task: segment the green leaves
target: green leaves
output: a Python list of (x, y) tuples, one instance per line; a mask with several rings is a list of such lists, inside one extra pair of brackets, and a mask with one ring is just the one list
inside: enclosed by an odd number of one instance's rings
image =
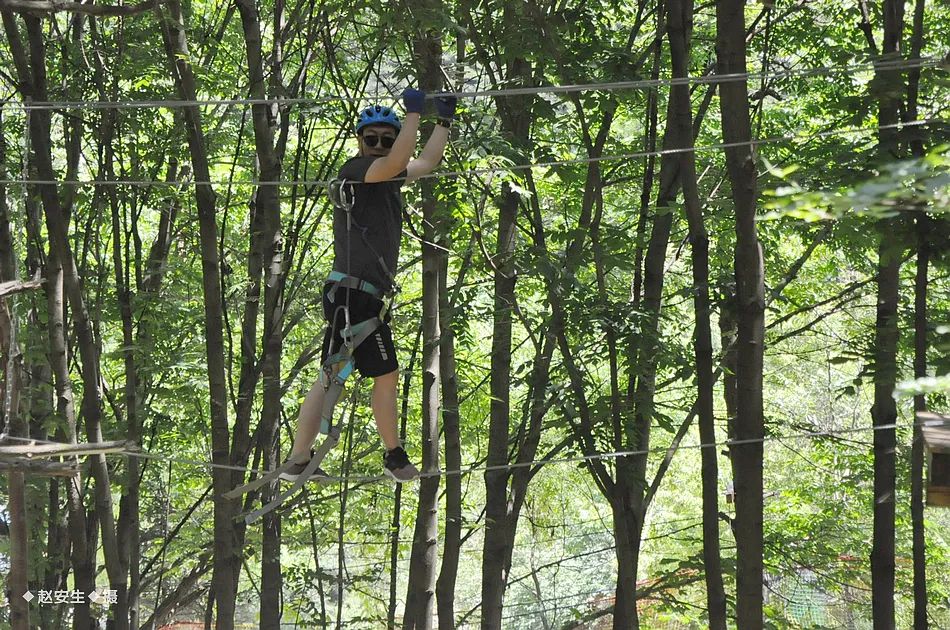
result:
[(835, 189), (810, 190), (789, 178), (799, 167), (774, 168), (770, 173), (787, 184), (765, 192), (767, 200), (764, 205), (769, 211), (760, 219), (773, 220), (787, 217), (811, 222), (841, 219), (850, 215), (872, 220), (897, 216), (902, 211), (924, 211), (940, 215), (950, 210), (950, 156), (947, 146), (936, 149), (923, 158), (886, 164), (872, 177), (856, 184)]

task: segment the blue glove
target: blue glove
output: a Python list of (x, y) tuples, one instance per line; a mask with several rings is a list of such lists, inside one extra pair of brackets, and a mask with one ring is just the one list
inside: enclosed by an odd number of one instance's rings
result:
[(425, 92), (411, 88), (407, 88), (402, 95), (406, 113), (422, 113), (424, 108)]
[(450, 120), (454, 120), (457, 103), (457, 98), (454, 96), (442, 96), (435, 99), (435, 104), (437, 112), (439, 118)]

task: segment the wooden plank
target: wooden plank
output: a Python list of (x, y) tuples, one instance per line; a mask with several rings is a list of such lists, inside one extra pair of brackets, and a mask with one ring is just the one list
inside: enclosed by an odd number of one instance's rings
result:
[(59, 444), (37, 443), (11, 445), (7, 444), (0, 445), (0, 458), (42, 458), (68, 456), (85, 456), (119, 452), (138, 449), (134, 443), (122, 440), (91, 444)]

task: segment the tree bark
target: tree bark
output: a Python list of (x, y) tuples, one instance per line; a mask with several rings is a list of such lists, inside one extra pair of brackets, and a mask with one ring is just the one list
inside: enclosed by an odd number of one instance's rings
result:
[[(512, 332), (512, 320), (514, 311), (516, 275), (514, 260), (516, 249), (516, 223), (520, 202), (520, 194), (506, 182), (499, 199), (499, 213), (494, 261), (493, 319), (490, 364), (490, 411), (487, 466), (505, 466), (508, 462), (510, 410), (510, 383)], [(516, 525), (510, 521), (508, 509), (508, 472), (504, 469), (485, 472), (486, 498), (485, 527), (482, 562), (481, 630), (501, 630), (504, 597), (508, 577), (506, 564), (507, 542), (511, 537), (510, 530)], [(527, 146), (530, 126), (530, 99), (523, 97), (497, 99), (503, 133), (518, 150)], [(514, 56), (505, 62), (505, 76), (517, 83), (527, 85), (530, 81), (531, 65), (525, 58)], [(506, 3), (503, 20), (513, 21), (522, 7)]]
[[(926, 630), (929, 624), (927, 615), (928, 601), (926, 575), (926, 549), (924, 515), (924, 446), (921, 428), (915, 421), (911, 460), (911, 511), (913, 540), (914, 630)], [(927, 377), (928, 273), (929, 263), (928, 220), (925, 215), (917, 218), (918, 235), (916, 276), (915, 283), (914, 370), (916, 379)], [(919, 394), (914, 397), (914, 411), (919, 412), (927, 410), (926, 395)]]
[[(101, 442), (101, 405), (98, 349), (94, 337), (68, 235), (68, 204), (65, 208), (53, 184), (38, 185), (45, 213), (47, 231), (50, 239), (50, 256), (62, 271), (62, 284), (74, 315), (80, 353), (80, 362), (83, 385), (82, 411), (88, 442)], [(21, 90), (27, 99), (47, 101), (45, 61), (46, 55), (44, 36), (39, 19), (24, 15), (29, 43), (29, 57), (24, 49), (15, 18), (8, 12), (1, 12)], [(125, 592), (126, 577), (121, 573), (108, 470), (104, 455), (90, 457), (94, 485), (96, 512), (101, 529), (106, 568), (112, 588)], [(32, 150), (31, 155), (38, 179), (54, 182), (57, 178), (52, 162), (51, 117), (49, 110), (38, 110), (31, 113), (28, 127)], [(83, 549), (75, 542), (80, 536), (73, 535), (74, 545), (85, 557), (73, 556), (82, 570), (77, 567), (76, 588), (90, 593), (95, 587), (90, 549)], [(88, 602), (74, 607), (74, 628), (86, 628), (91, 624)], [(62, 359), (57, 375), (61, 392), (68, 388), (69, 377), (63, 340)], [(70, 502), (73, 521), (83, 509), (78, 487), (73, 487)], [(63, 331), (53, 331), (57, 341), (64, 338)], [(78, 519), (70, 525), (81, 525)], [(85, 532), (84, 527), (73, 532)], [(75, 415), (71, 425), (75, 427)]]
[[(910, 466), (911, 484), (911, 504), (914, 607), (914, 630), (925, 630), (929, 627), (928, 612), (928, 591), (926, 577), (926, 548), (924, 516), (924, 450), (921, 429), (915, 422)], [(917, 264), (915, 286), (915, 336), (914, 371), (916, 379), (927, 377), (927, 330), (928, 314), (927, 307), (930, 248), (928, 237), (930, 222), (926, 214), (916, 217), (917, 235)], [(925, 0), (916, 0), (913, 24), (910, 58), (919, 60), (923, 44)], [(906, 121), (917, 121), (920, 69), (911, 69), (909, 73)], [(914, 397), (914, 412), (926, 411), (927, 405), (925, 395), (918, 395)], [(912, 153), (919, 157), (924, 155), (923, 141), (915, 140), (911, 142)]]
[[(23, 596), (28, 590), (29, 538), (25, 476), (23, 472), (8, 472), (8, 512), (10, 545), (9, 556), (9, 573), (6, 585), (10, 612), (9, 621), (12, 630), (30, 630), (30, 606)], [(21, 355), (18, 348), (16, 312), (8, 307), (8, 302), (13, 303), (16, 297), (0, 298), (0, 368), (3, 374), (0, 396), (0, 430), (13, 436), (28, 437), (29, 431), (28, 424), (22, 419), (19, 401)], [(6, 186), (0, 183), (0, 281), (8, 282), (17, 280), (16, 258), (11, 230), (11, 219), (8, 207)], [(2, 122), (0, 118), (0, 179), (6, 179), (6, 146)]]
[[(47, 302), (48, 286), (44, 286), (44, 297), (32, 299), (26, 317), (25, 333), (34, 352), (25, 356), (22, 373), (25, 411), (30, 417), (30, 436), (46, 440), (48, 436), (46, 428), (54, 416), (54, 402), (49, 390), (54, 381), (50, 358), (51, 327), (46, 309), (40, 307), (41, 302)], [(49, 485), (46, 502), (47, 537), (45, 547), (46, 567), (38, 586), (48, 591), (61, 589), (69, 570), (70, 546), (66, 523), (68, 511), (61, 507), (61, 488), (67, 484), (53, 477)], [(28, 187), (23, 199), (23, 219), (26, 235), (25, 243), (26, 275), (31, 278), (44, 274), (45, 263), (42, 248), (43, 239), (40, 235), (41, 213), (32, 187)], [(51, 627), (56, 623), (53, 609), (41, 607), (37, 611), (39, 627)], [(23, 179), (30, 179), (29, 159), (25, 159), (21, 175)], [(56, 432), (58, 441), (66, 441), (62, 418)]]
[[(738, 330), (737, 337), (737, 402), (735, 426), (736, 439), (753, 441), (732, 448), (736, 477), (737, 600), (737, 623), (741, 630), (763, 628), (763, 476), (762, 463), (764, 427), (762, 383), (764, 344), (764, 272), (762, 255), (756, 232), (756, 166), (752, 148), (747, 81), (724, 82), (719, 86), (724, 143), (739, 145), (726, 148), (726, 160), (735, 212), (736, 245), (735, 260)], [(746, 73), (746, 35), (743, 0), (721, 0), (717, 5), (717, 74)]]
[[(142, 439), (138, 399), (140, 386), (136, 359), (132, 302), (132, 261), (123, 257), (123, 220), (116, 186), (107, 184), (95, 188), (95, 199), (107, 198), (112, 221), (113, 268), (122, 327), (122, 349), (125, 377), (123, 392), (126, 414), (126, 436), (129, 441), (138, 445)], [(138, 626), (138, 587), (140, 552), (139, 509), (140, 481), (141, 475), (139, 458), (131, 457), (127, 459), (126, 480), (121, 498), (117, 523), (117, 537), (120, 571), (130, 581), (119, 585), (118, 602), (114, 608), (115, 628), (119, 630)], [(101, 169), (107, 181), (115, 181), (115, 138), (117, 134), (118, 112), (114, 109), (102, 110), (98, 133), (102, 148)], [(105, 63), (96, 44), (94, 55), (94, 77), (100, 100), (117, 99), (117, 90), (106, 90)], [(90, 32), (94, 40), (99, 39), (95, 22), (90, 19)], [(137, 225), (132, 225), (132, 232), (137, 233)]]
[[(499, 208), (498, 240), (496, 248), (496, 269), (494, 273), (494, 303), (490, 377), (491, 403), (487, 466), (502, 466), (508, 463), (508, 430), (510, 410), (509, 378), (511, 362), (510, 354), (515, 280), (513, 257), (515, 249), (515, 223), (520, 196), (506, 184)], [(508, 577), (504, 569), (505, 545), (509, 528), (507, 508), (508, 473), (504, 470), (490, 470), (485, 473), (486, 495), (486, 524), (482, 565), (482, 610), (481, 629), (486, 630), (500, 630), (505, 586)]]
[(896, 378), (896, 352), (899, 332), (897, 326), (900, 264), (899, 257), (892, 250), (885, 232), (881, 236), (881, 244), (879, 248), (878, 297), (875, 339), (875, 387), (874, 404), (871, 410), (874, 429), (874, 526), (871, 556), (872, 580), (872, 605), (875, 630), (895, 628), (894, 592), (895, 576), (895, 551), (896, 431), (892, 425), (897, 421), (897, 412), (893, 394)]
[[(209, 374), (212, 456), (212, 464), (224, 467), (230, 463), (230, 437), (227, 415), (227, 389), (225, 375), (222, 304), (219, 266), (215, 195), (211, 185), (208, 159), (199, 107), (194, 106), (183, 107), (187, 137), (196, 184), (202, 264), (202, 281), (205, 319), (204, 326)], [(212, 474), (214, 489), (214, 561), (212, 584), (216, 606), (216, 630), (232, 630), (234, 626), (236, 583), (234, 565), (237, 552), (233, 520), (236, 512), (236, 502), (222, 496), (233, 487), (232, 471), (216, 467)], [(180, 98), (186, 101), (196, 101), (197, 92), (179, 0), (170, 0), (167, 5), (170, 14), (167, 18), (161, 6), (155, 9), (161, 27), (166, 53)]]
[[(437, 245), (443, 240), (438, 229), (440, 213), (434, 181), (428, 179), (421, 182), (423, 219), (422, 270), (422, 466), (423, 473), (436, 473), (439, 469), (440, 353), (440, 297), (446, 289), (440, 282), (443, 254)], [(441, 476), (433, 475), (421, 479), (410, 561), (407, 599), (403, 622), (403, 630), (428, 630), (432, 628), (435, 605), (435, 584), (438, 555), (438, 498)], [(441, 72), (442, 42), (439, 32), (419, 25), (413, 50), (421, 89), (427, 92), (441, 91), (444, 86)], [(441, 11), (441, 3), (426, 3), (424, 11)], [(432, 123), (427, 123), (423, 133), (427, 136), (432, 130)]]
[(10, 544), (9, 559), (10, 569), (6, 585), (9, 596), (10, 616), (10, 629), (15, 630), (30, 630), (30, 606), (23, 596), (28, 590), (29, 535), (25, 496), (25, 476), (23, 472), (8, 472), (8, 490), (9, 494), (7, 507), (9, 522), (9, 534)]
[[(709, 240), (705, 225), (698, 193), (694, 151), (688, 150), (680, 154), (680, 178), (684, 195), (684, 208), (689, 227), (689, 239), (692, 247), (693, 291), (695, 322), (694, 350), (696, 367), (698, 418), (701, 444), (712, 444), (716, 443), (714, 412), (713, 370), (709, 291)], [(702, 448), (703, 551), (707, 606), (710, 629), (725, 630), (727, 626), (726, 598), (723, 583), (719, 539), (718, 493), (718, 453), (715, 446)], [(692, 29), (693, 0), (669, 0), (668, 12), (669, 16), (668, 29), (674, 78), (688, 76), (690, 41)], [(688, 84), (677, 84), (671, 88), (674, 105), (678, 140), (686, 142), (681, 148), (693, 149), (692, 111)]]
[[(440, 333), (440, 380), (442, 388), (442, 418), (445, 460), (446, 471), (461, 470), (462, 458), (460, 430), (459, 391), (455, 353), (455, 341), (453, 325), (456, 300), (449, 300), (448, 289), (449, 256), (445, 254), (440, 257), (440, 286), (445, 287), (439, 294)], [(455, 594), (462, 539), (462, 475), (449, 473), (445, 478), (445, 507), (442, 560), (436, 586), (437, 610), (439, 630), (455, 630)], [(445, 212), (439, 220), (440, 233), (444, 235), (446, 249), (453, 249), (452, 232), (452, 222), (449, 213)], [(457, 49), (456, 58), (461, 65), (465, 60), (466, 39), (459, 34), (456, 40)], [(460, 286), (465, 275), (461, 273), (456, 286)]]
[[(260, 185), (255, 194), (253, 210), (262, 234), (251, 238), (260, 245), (260, 256), (265, 262), (263, 361), (262, 371), (263, 393), (260, 439), (265, 469), (271, 468), (279, 458), (276, 437), (281, 407), (280, 398), (281, 392), (280, 369), (282, 347), (283, 295), (285, 272), (283, 263), (279, 189), (275, 183)], [(262, 518), (263, 537), (260, 629), (265, 630), (279, 630), (281, 612), (280, 511), (272, 511)], [(237, 5), (241, 15), (252, 98), (262, 100), (266, 97), (260, 17), (255, 2), (247, 0), (238, 0)], [(277, 182), (281, 176), (281, 165), (275, 150), (273, 130), (267, 104), (254, 104), (252, 113), (259, 177), (263, 182)], [(235, 444), (235, 452), (232, 459), (240, 465), (247, 461), (247, 453), (237, 452), (239, 445)], [(253, 365), (256, 351), (253, 345), (243, 344), (242, 352), (250, 355)], [(233, 572), (236, 579), (240, 571), (240, 559), (235, 556)], [(265, 498), (279, 490), (275, 483), (265, 494)], [(260, 266), (251, 281), (259, 285)], [(244, 391), (244, 395), (250, 400), (252, 392)], [(256, 308), (253, 325), (256, 329)], [(279, 63), (274, 72), (280, 73)], [(246, 400), (248, 413), (251, 408)]]
[[(397, 626), (396, 620), (398, 565), (401, 527), (402, 499), (404, 484), (397, 484), (394, 495), (393, 510), (389, 535), (389, 598), (387, 614), (387, 630), (394, 630)], [(401, 375), (403, 379), (402, 386), (399, 435), (401, 441), (405, 440), (409, 410), (409, 396), (411, 389), (411, 385), (422, 336), (422, 327), (420, 324), (416, 334), (409, 360)]]
[[(445, 508), (442, 561), (436, 584), (437, 613), (440, 630), (455, 630), (455, 591), (461, 547), (462, 524), (462, 483), (461, 474), (451, 474), (461, 470), (462, 459), (459, 416), (459, 396), (455, 354), (454, 334), (452, 328), (454, 305), (448, 300), (447, 287), (439, 292), (439, 316), (441, 335), (439, 360), (440, 380), (442, 387), (442, 411), (445, 459), (445, 468), (448, 473), (445, 479)], [(440, 287), (444, 286), (448, 275), (448, 257), (442, 254), (440, 262)], [(449, 229), (445, 222), (440, 222), (441, 234), (448, 234)], [(452, 242), (446, 238), (447, 247)]]
[[(893, 394), (897, 377), (898, 307), (900, 284), (900, 254), (893, 242), (894, 220), (885, 219), (880, 224), (880, 240), (878, 250), (877, 303), (874, 351), (874, 402), (871, 412), (874, 429), (874, 470), (873, 537), (871, 556), (873, 622), (875, 630), (889, 630), (895, 628), (895, 558), (896, 428), (884, 428), (897, 422), (897, 409)], [(873, 87), (879, 94), (878, 122), (882, 126), (895, 125), (899, 120), (902, 81), (900, 71), (876, 69)], [(903, 14), (903, 0), (885, 0), (883, 4), (884, 31), (882, 61), (899, 59)], [(893, 128), (879, 129), (879, 155), (882, 162), (893, 160), (898, 152), (898, 131)]]

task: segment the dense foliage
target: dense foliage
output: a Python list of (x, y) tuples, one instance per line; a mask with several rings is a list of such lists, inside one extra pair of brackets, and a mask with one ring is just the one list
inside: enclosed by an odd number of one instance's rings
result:
[[(451, 147), (432, 192), (406, 187), (408, 213), (393, 326), (401, 364), (406, 449), (418, 462), (423, 318), (421, 260), (428, 242), (448, 252), (442, 327), (454, 332), (454, 363), (440, 375), (456, 377), (462, 470), (462, 540), (454, 609), (458, 627), (475, 627), (480, 616), (492, 343), (498, 269), (514, 269), (508, 461), (519, 460), (540, 399), (535, 462), (516, 522), (502, 628), (607, 627), (618, 571), (610, 488), (591, 461), (619, 483), (617, 450), (651, 449), (638, 487), (651, 487), (636, 570), (639, 622), (645, 628), (706, 627), (699, 434), (695, 427), (696, 375), (691, 246), (682, 193), (660, 191), (672, 74), (664, 2), (354, 3), (262, 0), (258, 5), (267, 114), (282, 168), (279, 196), (282, 344), (277, 452), (288, 453), (300, 404), (318, 374), (323, 322), (319, 295), (332, 263), (331, 211), (324, 184), (353, 151), (353, 113), (369, 102), (395, 103), (404, 87), (419, 84), (418, 39), (439, 32), (446, 90), (489, 93), (462, 99)], [(930, 247), (928, 375), (950, 375), (947, 241), (950, 174), (946, 42), (950, 40), (950, 5), (926, 2), (918, 25), (907, 2), (899, 81), (880, 79), (881, 2), (781, 1), (746, 5), (749, 83), (765, 278), (764, 611), (772, 627), (871, 627), (869, 562), (874, 476), (870, 410), (873, 401), (878, 243), (883, 237), (901, 257), (898, 380), (914, 381), (914, 258), (922, 241)], [(161, 31), (171, 22), (167, 5), (118, 18), (71, 11), (15, 14), (0, 4), (7, 36), (0, 40), (0, 191), (18, 279), (42, 275), (48, 283), (9, 301), (23, 367), (19, 411), (37, 440), (88, 442), (77, 308), (57, 287), (48, 205), (32, 153), (40, 149), (26, 126), (47, 112), (53, 171), (98, 356), (102, 439), (133, 439), (151, 456), (108, 456), (109, 491), (116, 519), (135, 486), (140, 541), (131, 556), (139, 564), (137, 625), (210, 619), (214, 494), (209, 466), (213, 448), (200, 210), (186, 112)], [(380, 453), (365, 381), (338, 406), (351, 421), (325, 467), (343, 480), (308, 487), (279, 511), (281, 627), (384, 627), (405, 603), (417, 492), (378, 481)], [(214, 196), (229, 427), (251, 439), (242, 467), (265, 467), (262, 366), (266, 352), (265, 286), (271, 281), (257, 186), (261, 169), (249, 99), (253, 96), (238, 3), (192, 0), (182, 6)], [(725, 351), (735, 333), (734, 220), (716, 82), (694, 81), (691, 86), (699, 196), (709, 237), (717, 442), (731, 437), (725, 387), (731, 373)], [(76, 491), (90, 517), (83, 532), (67, 519), (70, 481), (28, 476), (29, 578), (32, 589), (74, 589), (75, 536), (91, 542), (98, 586), (115, 585), (102, 544), (92, 472), (85, 464)], [(897, 627), (911, 627), (913, 603), (910, 495), (915, 387), (898, 388), (896, 560)], [(934, 628), (950, 622), (950, 511), (926, 508), (927, 609)], [(235, 627), (255, 627), (261, 614), (263, 529), (253, 524), (241, 536)], [(734, 611), (736, 561), (729, 450), (720, 446), (718, 522), (729, 615)], [(716, 3), (694, 7), (688, 74), (700, 78), (715, 72)], [(27, 90), (13, 60), (40, 34), (50, 109), (25, 109)], [(643, 293), (653, 225), (673, 216), (662, 262), (662, 307), (654, 314)], [(896, 89), (904, 106), (895, 146), (882, 154), (877, 105), (883, 91)], [(518, 196), (513, 259), (500, 255), (499, 213), (510, 193)], [(71, 608), (33, 603), (30, 614), (39, 628), (69, 627)], [(65, 390), (52, 369), (56, 331), (64, 337), (71, 388)], [(946, 381), (924, 392), (929, 410), (948, 411)], [(633, 86), (554, 92), (545, 86), (634, 82)], [(638, 442), (631, 428), (648, 408), (649, 442)], [(438, 222), (422, 221), (424, 196), (437, 199)], [(637, 385), (656, 372), (648, 406)], [(503, 93), (525, 85), (539, 88), (528, 96)], [(7, 538), (0, 538), (0, 559), (9, 569)], [(918, 82), (912, 109), (907, 87)]]

